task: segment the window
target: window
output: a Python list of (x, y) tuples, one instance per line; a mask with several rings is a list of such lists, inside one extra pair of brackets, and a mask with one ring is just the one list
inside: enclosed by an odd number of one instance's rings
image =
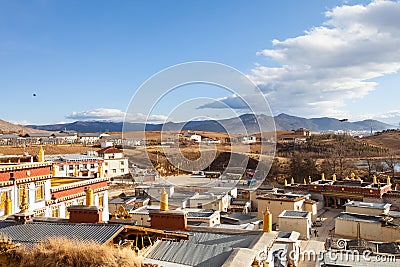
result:
[(10, 172), (9, 175), (10, 175), (9, 179), (11, 180), (14, 179), (14, 172)]
[(202, 207), (202, 203), (198, 203), (197, 207), (201, 209)]
[(112, 169), (113, 173), (116, 173), (118, 171), (116, 169)]
[(121, 169), (121, 173), (124, 173), (126, 171), (123, 169)]
[(101, 207), (102, 208), (104, 204), (104, 195), (100, 195), (102, 196), (99, 196), (99, 207)]
[(77, 202), (77, 205), (82, 205), (83, 207), (84, 203), (84, 200), (83, 199), (79, 199)]
[(52, 217), (57, 218), (59, 217), (59, 208), (56, 208), (52, 210)]
[(90, 164), (90, 168), (92, 169), (96, 167), (95, 166), (94, 164)]
[(73, 165), (69, 165), (69, 170), (74, 170), (74, 166)]
[(105, 166), (108, 166), (108, 162), (105, 162)]
[(59, 171), (64, 171), (64, 165), (60, 165), (62, 166), (59, 166)]
[(121, 161), (120, 164), (123, 165), (124, 165), (124, 161)]
[(44, 200), (44, 182), (37, 182), (39, 183), (35, 183), (35, 198), (36, 202)]

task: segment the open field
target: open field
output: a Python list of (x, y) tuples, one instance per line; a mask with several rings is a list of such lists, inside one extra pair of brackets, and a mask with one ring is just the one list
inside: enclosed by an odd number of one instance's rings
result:
[[(45, 151), (46, 154), (66, 154), (83, 153), (92, 150), (98, 150), (99, 148), (90, 147), (86, 147), (81, 145), (44, 145), (43, 147)], [(0, 146), (0, 155), (21, 155), (25, 152), (27, 152), (31, 155), (37, 155), (39, 150), (39, 146), (33, 146), (22, 148), (24, 147), (18, 147)]]

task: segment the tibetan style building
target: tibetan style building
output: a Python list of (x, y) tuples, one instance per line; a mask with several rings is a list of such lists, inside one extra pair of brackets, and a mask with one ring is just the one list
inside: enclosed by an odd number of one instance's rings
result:
[(368, 202), (386, 203), (390, 203), (397, 207), (399, 206), (400, 192), (392, 189), (392, 185), (389, 178), (383, 183), (379, 182), (375, 177), (373, 183), (365, 182), (359, 178), (357, 178), (352, 173), (351, 178), (347, 178), (343, 180), (336, 180), (335, 176), (330, 180), (326, 180), (323, 174), (320, 180), (314, 181), (305, 181), (301, 184), (293, 183), (285, 185), (284, 190), (287, 192), (306, 193), (310, 193), (312, 198), (324, 203), (325, 207), (341, 208), (347, 202), (352, 200)]

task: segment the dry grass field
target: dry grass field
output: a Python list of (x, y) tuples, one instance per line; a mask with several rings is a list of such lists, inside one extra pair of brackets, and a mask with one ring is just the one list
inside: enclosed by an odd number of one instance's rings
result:
[(371, 145), (389, 149), (393, 151), (399, 152), (400, 150), (400, 131), (391, 131), (387, 132), (384, 132), (377, 135), (366, 137), (361, 140)]
[(138, 259), (134, 251), (129, 248), (123, 248), (119, 249), (109, 245), (102, 245), (92, 242), (75, 241), (64, 238), (50, 238), (44, 242), (36, 244), (32, 249), (25, 249), (21, 248), (13, 251), (7, 266), (36, 267), (49, 267), (58, 266), (73, 267), (77, 266), (86, 267), (92, 266), (105, 267), (131, 267), (141, 267), (142, 263)]
[[(92, 150), (98, 150), (99, 148), (90, 147), (86, 147), (81, 145), (46, 145), (42, 147), (45, 149), (45, 154), (66, 154), (83, 153)], [(24, 147), (16, 147), (0, 146), (0, 155), (21, 155), (25, 152), (27, 152), (31, 155), (37, 155), (39, 150), (39, 146)]]

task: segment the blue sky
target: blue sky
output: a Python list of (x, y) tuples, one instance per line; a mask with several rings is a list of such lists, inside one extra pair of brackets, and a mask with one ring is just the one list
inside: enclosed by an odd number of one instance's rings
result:
[[(200, 60), (218, 62), (232, 66), (250, 77), (262, 88), (274, 114), (285, 113), (307, 117), (331, 116), (340, 118), (347, 117), (353, 120), (374, 118), (397, 124), (400, 119), (399, 97), (400, 39), (400, 9), (398, 1), (337, 1), (333, 0), (295, 1), (100, 1), (0, 1), (0, 86), (2, 101), (0, 108), (1, 119), (14, 122), (42, 124), (94, 119), (121, 120), (135, 91), (149, 77), (167, 67), (184, 62)], [(198, 86), (199, 95), (184, 89), (166, 97), (155, 110), (154, 120), (161, 119), (182, 101), (201, 96), (215, 98), (240, 112), (230, 101), (229, 93), (210, 86)], [(210, 103), (208, 108), (201, 109), (205, 116), (217, 117), (225, 114)], [(174, 118), (181, 120), (194, 115), (189, 111)]]

